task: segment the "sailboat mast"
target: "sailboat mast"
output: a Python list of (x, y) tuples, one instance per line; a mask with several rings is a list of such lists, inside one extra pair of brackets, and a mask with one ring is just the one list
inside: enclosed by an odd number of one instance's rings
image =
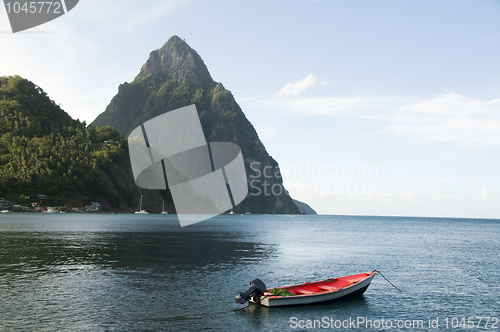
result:
[(139, 204), (138, 209), (138, 211), (141, 211), (142, 209), (142, 195), (141, 195)]

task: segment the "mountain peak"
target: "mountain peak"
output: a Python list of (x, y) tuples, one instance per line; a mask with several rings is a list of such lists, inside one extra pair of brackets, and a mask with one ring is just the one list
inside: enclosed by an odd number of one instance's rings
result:
[[(281, 177), (262, 177), (262, 170), (271, 169), (279, 173), (279, 167), (276, 161), (267, 153), (254, 128), (242, 111), (230, 91), (226, 90), (222, 84), (213, 81), (201, 57), (179, 37), (173, 36), (159, 49), (152, 52), (149, 58), (133, 82), (120, 85), (118, 92), (106, 109), (93, 122), (90, 126), (113, 126), (123, 135), (127, 136), (136, 128), (147, 121), (167, 112), (194, 104), (196, 105), (201, 126), (207, 142), (229, 142), (239, 145), (247, 171), (253, 168), (249, 165), (258, 165), (259, 170), (253, 169), (255, 174), (248, 173), (248, 183), (253, 191), (246, 200), (235, 208), (235, 212), (243, 212), (247, 211), (263, 213), (300, 213), (299, 208), (295, 205), (285, 189)], [(273, 192), (269, 192), (271, 187)]]
[(175, 79), (184, 83), (188, 82), (195, 85), (201, 85), (213, 81), (207, 68), (203, 61), (196, 51), (189, 46), (186, 42), (177, 36), (173, 36), (159, 49), (151, 52), (149, 58), (142, 68), (138, 75), (135, 77), (134, 81), (139, 81), (150, 75), (166, 75), (168, 79)]

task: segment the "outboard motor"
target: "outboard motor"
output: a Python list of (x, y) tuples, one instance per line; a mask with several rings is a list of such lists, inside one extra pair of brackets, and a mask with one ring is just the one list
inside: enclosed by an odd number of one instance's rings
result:
[(266, 290), (267, 289), (265, 285), (265, 284), (258, 278), (250, 282), (250, 286), (251, 286), (247, 291), (242, 293), (240, 291), (238, 294), (235, 298), (236, 303), (244, 304), (245, 302), (249, 301), (250, 298), (254, 296), (258, 296), (263, 295)]

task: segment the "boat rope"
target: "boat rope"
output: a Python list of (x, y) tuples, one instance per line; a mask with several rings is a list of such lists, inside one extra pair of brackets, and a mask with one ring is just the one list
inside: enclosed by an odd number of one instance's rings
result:
[(397, 287), (390, 281), (378, 270), (376, 270), (376, 273), (382, 276), (386, 281), (400, 292), (402, 292), (401, 289), (400, 289)]

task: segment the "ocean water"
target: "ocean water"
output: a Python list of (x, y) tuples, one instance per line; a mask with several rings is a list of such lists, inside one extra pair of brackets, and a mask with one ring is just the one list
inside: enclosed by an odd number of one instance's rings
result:
[[(335, 216), (225, 215), (181, 229), (175, 215), (92, 214), (13, 214), (0, 214), (0, 331), (267, 331), (341, 330), (392, 331), (453, 331), (498, 330), (500, 315), (500, 220)], [(252, 279), (259, 277), (269, 288), (378, 270), (403, 292), (398, 291), (380, 276), (376, 276), (364, 295), (334, 302), (303, 306), (269, 308), (256, 305), (240, 305), (233, 302), (237, 291), (246, 291)]]

